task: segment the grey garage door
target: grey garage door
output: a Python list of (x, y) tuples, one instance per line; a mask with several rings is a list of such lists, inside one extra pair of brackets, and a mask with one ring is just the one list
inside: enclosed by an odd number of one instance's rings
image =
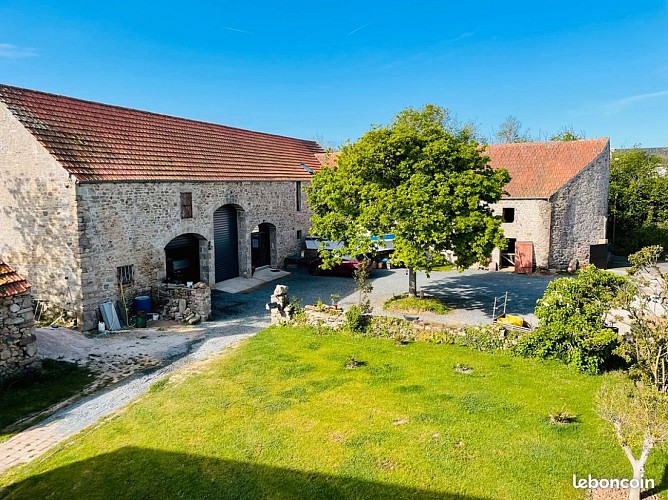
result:
[(234, 207), (227, 205), (217, 209), (214, 213), (214, 235), (215, 257), (215, 281), (218, 282), (239, 276), (238, 256), (238, 243), (237, 212)]

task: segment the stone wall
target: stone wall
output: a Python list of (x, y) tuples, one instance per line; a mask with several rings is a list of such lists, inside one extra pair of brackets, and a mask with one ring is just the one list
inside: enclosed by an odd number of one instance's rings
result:
[[(200, 280), (211, 285), (215, 280), (215, 255), (213, 241), (213, 214), (219, 207), (230, 204), (238, 207), (239, 269), (241, 276), (251, 277), (251, 232), (255, 226), (265, 222), (275, 225), (275, 263), (277, 267), (283, 267), (285, 257), (298, 251), (301, 244), (296, 231), (302, 231), (302, 237), (307, 235), (310, 226), (309, 213), (304, 204), (301, 211), (296, 210), (295, 182), (285, 181), (245, 182), (130, 182), (80, 183), (77, 188), (79, 217), (82, 225), (81, 252), (84, 329), (94, 328), (97, 324), (97, 308), (100, 303), (120, 298), (115, 274), (118, 266), (134, 265), (134, 282), (125, 289), (127, 297), (139, 295), (163, 280), (166, 275), (165, 246), (174, 238), (187, 232), (200, 236), (202, 271)], [(180, 197), (181, 192), (192, 192), (193, 218), (181, 220)]]
[[(538, 268), (547, 268), (549, 264), (550, 241), (551, 213), (552, 204), (546, 199), (518, 199), (506, 198), (492, 206), (495, 214), (501, 216), (504, 208), (515, 208), (514, 222), (501, 224), (506, 238), (514, 238), (518, 241), (533, 241), (534, 265)], [(493, 261), (500, 265), (500, 253), (497, 249), (493, 254)]]
[(0, 378), (13, 374), (36, 363), (36, 338), (34, 334), (34, 325), (31, 293), (26, 293), (0, 299)]
[(15, 117), (9, 111), (4, 104), (0, 103), (0, 172), (4, 173), (0, 187), (0, 254), (32, 283), (32, 295), (36, 299), (47, 301), (67, 310), (74, 310), (80, 315), (81, 296), (77, 214), (75, 200), (75, 183), (61, 166)]
[(163, 319), (176, 320), (184, 320), (188, 310), (199, 315), (202, 320), (209, 320), (211, 313), (211, 290), (208, 286), (204, 285), (193, 288), (168, 284), (159, 284), (152, 288), (151, 295), (154, 306), (154, 312), (158, 312), (162, 314)]
[(577, 258), (581, 262), (588, 262), (589, 258), (590, 245), (598, 243), (606, 237), (606, 230), (610, 169), (610, 151), (609, 144), (600, 155), (552, 197), (552, 235), (550, 247), (550, 268), (560, 270), (567, 269), (569, 259)]

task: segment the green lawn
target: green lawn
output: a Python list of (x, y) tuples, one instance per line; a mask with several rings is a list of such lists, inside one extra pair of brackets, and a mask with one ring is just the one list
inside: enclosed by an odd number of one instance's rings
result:
[[(629, 468), (608, 427), (594, 413), (591, 402), (603, 378), (580, 375), (559, 364), (477, 352), (463, 347), (419, 342), (398, 348), (391, 340), (315, 335), (311, 330), (275, 327), (264, 331), (224, 357), (173, 375), (113, 420), (77, 438), (53, 456), (0, 478), (0, 484), (10, 485), (8, 498), (286, 498), (474, 498), (579, 498), (584, 494), (571, 488), (572, 476), (629, 477)], [(565, 406), (579, 417), (577, 423), (558, 427), (547, 423), (550, 411)], [(657, 453), (650, 461), (646, 474), (666, 486), (663, 474), (668, 457)], [(351, 356), (362, 363), (356, 370), (344, 367)], [(454, 370), (457, 364), (474, 368), (468, 375)]]
[(418, 297), (398, 296), (394, 296), (386, 301), (383, 305), (383, 309), (390, 311), (409, 313), (430, 312), (436, 314), (446, 314), (452, 310), (452, 307), (440, 299), (435, 297), (426, 297), (422, 298)]
[(57, 403), (73, 396), (83, 390), (91, 381), (89, 371), (69, 362), (51, 360), (44, 360), (41, 369), (37, 370), (19, 378), (0, 382), (0, 442), (9, 438), (16, 431), (22, 427), (13, 425), (20, 420), (47, 409)]

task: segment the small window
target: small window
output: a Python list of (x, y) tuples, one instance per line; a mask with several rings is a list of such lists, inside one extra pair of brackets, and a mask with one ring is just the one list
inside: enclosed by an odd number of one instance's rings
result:
[(118, 284), (122, 285), (126, 285), (134, 283), (134, 266), (132, 265), (123, 266), (117, 267), (117, 280)]
[(513, 208), (503, 208), (503, 213), (502, 218), (504, 223), (510, 223), (514, 222), (515, 216), (515, 209)]
[(301, 211), (302, 206), (301, 193), (302, 189), (302, 185), (301, 181), (297, 181), (296, 184), (296, 209), (297, 211)]
[(185, 192), (180, 194), (181, 200), (181, 219), (188, 219), (193, 217), (192, 194), (191, 192)]
[(302, 230), (297, 230), (297, 239), (300, 240), (302, 239)]

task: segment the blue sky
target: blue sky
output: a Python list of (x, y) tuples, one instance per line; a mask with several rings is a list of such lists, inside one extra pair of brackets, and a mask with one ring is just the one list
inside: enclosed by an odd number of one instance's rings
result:
[(568, 125), (590, 137), (610, 136), (613, 147), (668, 146), (668, 3), (664, 0), (621, 1), (405, 2), (186, 2), (116, 1), (112, 2), (0, 0), (0, 82), (110, 103), (257, 130), (336, 143), (361, 136), (373, 123), (387, 123), (401, 108), (433, 103), (446, 107), (462, 121), (473, 121), (484, 135), (491, 136), (507, 115), (515, 115), (534, 136), (551, 134)]

